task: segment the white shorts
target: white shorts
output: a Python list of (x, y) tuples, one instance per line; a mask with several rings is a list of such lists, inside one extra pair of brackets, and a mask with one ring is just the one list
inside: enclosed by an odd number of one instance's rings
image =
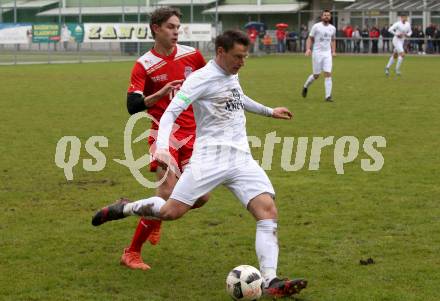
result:
[(313, 74), (319, 74), (323, 71), (326, 72), (331, 73), (332, 69), (332, 56), (327, 54), (313, 54), (312, 58), (313, 68)]
[(404, 51), (404, 41), (400, 39), (394, 38), (393, 38), (392, 42), (394, 47), (393, 51), (397, 53), (403, 53)]
[(194, 154), (175, 186), (170, 197), (171, 198), (192, 206), (196, 202), (198, 198), (208, 193), (218, 186), (222, 184), (228, 188), (240, 201), (246, 209), (250, 200), (263, 193), (268, 193), (274, 197), (276, 196), (272, 185), (268, 177), (262, 168), (256, 163), (251, 154), (226, 146), (210, 146), (204, 150), (203, 154)]

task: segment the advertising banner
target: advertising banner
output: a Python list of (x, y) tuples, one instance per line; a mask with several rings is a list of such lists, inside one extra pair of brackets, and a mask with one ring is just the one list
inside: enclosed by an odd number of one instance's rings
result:
[[(154, 42), (150, 31), (149, 24), (143, 23), (84, 23), (84, 42), (92, 43), (95, 42)], [(211, 41), (211, 24), (181, 24), (179, 32), (179, 41), (184, 42)]]
[(32, 27), (32, 42), (35, 43), (48, 43), (59, 42), (60, 40), (60, 29), (58, 24), (52, 23), (48, 23), (46, 24), (33, 24)]
[(0, 44), (29, 44), (32, 39), (32, 24), (28, 23), (0, 23)]

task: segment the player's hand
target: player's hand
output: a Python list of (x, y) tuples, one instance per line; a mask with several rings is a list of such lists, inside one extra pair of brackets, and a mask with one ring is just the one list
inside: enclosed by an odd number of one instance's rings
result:
[(397, 37), (399, 38), (403, 38), (405, 36), (402, 34), (398, 34)]
[(332, 52), (332, 56), (334, 57), (337, 56), (336, 52)]
[(181, 80), (175, 80), (167, 83), (163, 88), (158, 91), (159, 96), (162, 97), (166, 95), (170, 94), (170, 92), (174, 90), (178, 90), (181, 86), (184, 80), (183, 79)]
[(311, 56), (312, 52), (310, 49), (307, 49), (305, 53), (305, 56)]
[(293, 115), (287, 108), (283, 107), (277, 107), (279, 108), (274, 108), (273, 111), (272, 117), (278, 119), (284, 119), (289, 120), (291, 119)]
[(154, 152), (153, 157), (156, 161), (157, 161), (158, 165), (165, 169), (169, 166), (172, 165), (172, 159), (173, 159), (168, 149), (158, 149)]

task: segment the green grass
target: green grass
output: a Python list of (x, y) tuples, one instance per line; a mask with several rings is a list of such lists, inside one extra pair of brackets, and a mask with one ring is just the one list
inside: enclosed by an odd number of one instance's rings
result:
[[(366, 300), (440, 300), (440, 221), (439, 148), (440, 110), (438, 73), (440, 62), (437, 58), (408, 57), (403, 64), (403, 77), (384, 78), (385, 57), (337, 57), (334, 61), (334, 104), (324, 103), (323, 78), (313, 83), (306, 101), (299, 96), (302, 85), (311, 70), (310, 59), (297, 56), (274, 56), (249, 59), (240, 76), (243, 87), (249, 96), (271, 106), (288, 106), (296, 116), (289, 122), (248, 115), (248, 134), (264, 138), (267, 133), (275, 130), (279, 137), (310, 137), (305, 166), (298, 172), (285, 172), (280, 168), (281, 144), (275, 146), (272, 168), (268, 173), (277, 192), (280, 249), (279, 272), (280, 276), (303, 276), (309, 279), (309, 288), (299, 295), (298, 300)], [(157, 247), (145, 246), (142, 256), (154, 268), (147, 272), (127, 270), (117, 264), (123, 249), (129, 243), (137, 221), (133, 218), (94, 228), (89, 223), (95, 210), (121, 196), (137, 199), (154, 194), (138, 184), (127, 169), (111, 159), (123, 157), (123, 131), (128, 115), (125, 108), (125, 94), (132, 62), (97, 64), (18, 66), (0, 66), (0, 133), (1, 164), (0, 173), (0, 300), (230, 300), (224, 290), (225, 277), (231, 268), (240, 264), (258, 265), (254, 250), (255, 223), (227, 189), (217, 188), (205, 208), (190, 212), (183, 219), (165, 224), (161, 243)], [(84, 172), (81, 160), (74, 170), (74, 181), (67, 182), (62, 171), (54, 163), (55, 146), (60, 138), (69, 135), (79, 136), (82, 143), (81, 159), (90, 158), (83, 147), (88, 137), (98, 134), (109, 138), (109, 147), (102, 150), (108, 159), (105, 169), (99, 172)], [(359, 156), (351, 163), (345, 165), (345, 175), (337, 175), (333, 163), (334, 145), (323, 149), (319, 171), (308, 171), (311, 138), (328, 136), (356, 136), (360, 142)], [(363, 139), (375, 135), (385, 136), (387, 147), (380, 150), (386, 161), (380, 172), (366, 172), (361, 169), (360, 160), (368, 157), (362, 148)], [(362, 266), (358, 261), (370, 257), (376, 261), (374, 265)], [(255, 148), (254, 157), (261, 160), (262, 148)], [(136, 149), (138, 158), (145, 145), (138, 145)]]

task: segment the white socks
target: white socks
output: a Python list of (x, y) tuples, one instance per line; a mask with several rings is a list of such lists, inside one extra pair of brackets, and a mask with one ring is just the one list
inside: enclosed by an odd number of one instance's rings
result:
[(313, 75), (313, 74), (309, 76), (304, 85), (304, 88), (308, 88), (313, 82), (315, 79)]
[(394, 55), (391, 55), (391, 56), (388, 63), (386, 67), (388, 69), (393, 65), (394, 61)]
[(396, 73), (400, 73), (400, 68), (403, 61), (403, 57), (399, 56), (397, 61), (396, 68)]
[(279, 249), (277, 237), (277, 221), (270, 219), (263, 220), (257, 221), (256, 234), (256, 252), (260, 266), (260, 270), (267, 286), (271, 280), (277, 276), (276, 274), (278, 258)]
[(159, 196), (155, 196), (147, 199), (143, 199), (135, 202), (127, 203), (124, 207), (123, 212), (125, 216), (134, 215), (143, 216), (141, 217), (160, 218), (160, 210), (162, 206), (167, 202)]
[[(330, 77), (326, 77), (325, 80), (325, 98), (327, 98), (331, 96), (332, 90), (332, 78)], [(307, 79), (304, 85), (304, 88), (308, 88), (315, 80), (315, 78), (312, 73)]]
[(326, 77), (325, 80), (325, 98), (327, 98), (331, 96), (332, 90), (332, 78), (330, 77)]

